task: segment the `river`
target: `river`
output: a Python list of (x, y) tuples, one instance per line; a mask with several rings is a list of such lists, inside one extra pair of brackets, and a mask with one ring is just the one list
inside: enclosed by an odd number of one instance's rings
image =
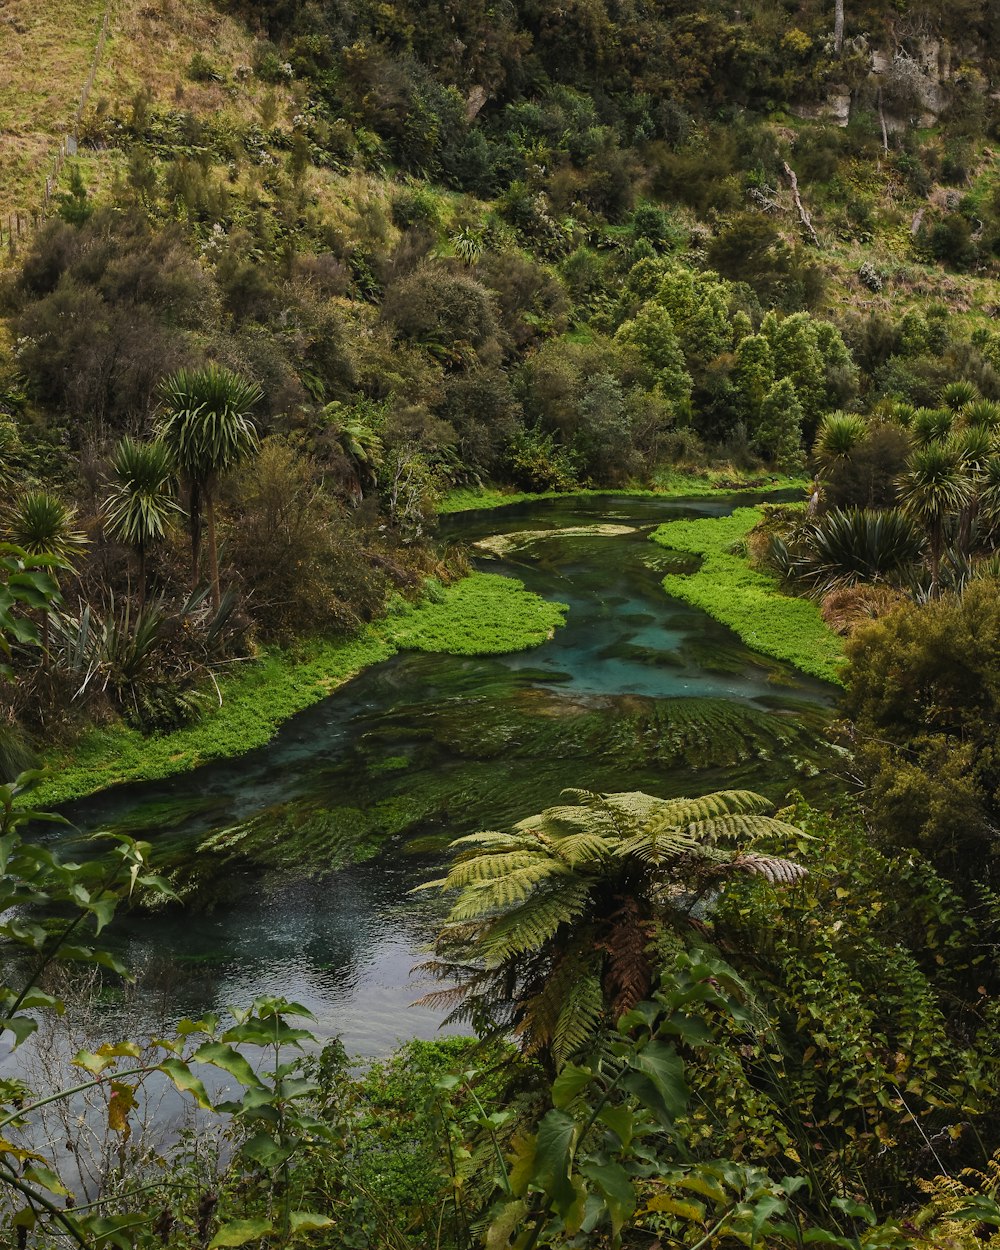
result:
[(94, 1026), (107, 1038), (120, 1023), (131, 1033), (269, 994), (285, 995), (312, 1009), (321, 1038), (339, 1033), (350, 1053), (384, 1055), (399, 1039), (435, 1036), (442, 1013), (410, 1004), (427, 988), (412, 973), (442, 916), (442, 900), (409, 891), (440, 869), (448, 840), (478, 828), (501, 827), (556, 801), (563, 786), (679, 794), (739, 785), (781, 798), (794, 786), (808, 791), (823, 785), (823, 732), (835, 692), (782, 664), (756, 655), (706, 615), (666, 596), (659, 582), (679, 558), (648, 541), (651, 528), (665, 519), (727, 513), (736, 501), (577, 496), (445, 518), (441, 536), (466, 543), (503, 535), (477, 554), (478, 567), (520, 577), (531, 590), (570, 605), (566, 626), (540, 648), (506, 657), (478, 659), (407, 653), (380, 664), (284, 725), (270, 745), (238, 759), (209, 765), (169, 781), (120, 787), (74, 805), (65, 813), (85, 832), (106, 827), (149, 839), (173, 874), (187, 905), (118, 919), (112, 929), (121, 954), (139, 974), (139, 992), (110, 1000)]

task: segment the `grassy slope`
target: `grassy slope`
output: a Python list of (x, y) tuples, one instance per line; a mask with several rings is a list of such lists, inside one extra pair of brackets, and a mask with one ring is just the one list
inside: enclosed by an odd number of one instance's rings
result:
[[(29, 214), (40, 207), (45, 178), (53, 163), (59, 141), (69, 130), (90, 68), (107, 0), (5, 0), (0, 7), (0, 128), (0, 216), (17, 209)], [(250, 77), (237, 86), (191, 82), (184, 72), (195, 52), (201, 52), (229, 75), (252, 60), (252, 35), (241, 23), (216, 11), (208, 0), (112, 0), (109, 37), (99, 63), (87, 110), (90, 114), (103, 101), (113, 114), (127, 115), (133, 97), (143, 89), (160, 105), (205, 116), (256, 117), (260, 98), (271, 89), (279, 105), (279, 125), (287, 125), (288, 90), (270, 88)], [(83, 149), (79, 161), (90, 188), (105, 186), (124, 159), (119, 151), (90, 152)]]
[(89, 70), (107, 0), (7, 0), (0, 9), (0, 124), (0, 216), (5, 217), (13, 208), (28, 212), (39, 209), (45, 178), (54, 160), (58, 137), (67, 132)]
[(267, 743), (284, 720), (313, 704), (369, 666), (407, 649), (463, 655), (485, 655), (523, 650), (542, 643), (564, 619), (565, 607), (528, 592), (518, 580), (479, 572), (445, 589), (432, 588), (428, 598), (416, 606), (406, 605), (350, 640), (309, 642), (295, 652), (270, 651), (221, 683), (223, 704), (196, 724), (166, 735), (147, 737), (123, 725), (89, 731), (67, 754), (48, 759), (54, 773), (31, 794), (31, 806), (45, 808), (124, 782), (157, 779), (186, 771), (212, 759), (234, 757)]
[(789, 662), (807, 674), (839, 684), (839, 666), (843, 657), (841, 641), (823, 621), (814, 602), (783, 595), (774, 579), (750, 568), (745, 557), (733, 551), (760, 519), (758, 508), (740, 508), (728, 517), (669, 522), (659, 527), (651, 538), (669, 549), (700, 555), (703, 563), (695, 574), (669, 574), (662, 583), (669, 594), (704, 610), (737, 633), (748, 646), (763, 654)]

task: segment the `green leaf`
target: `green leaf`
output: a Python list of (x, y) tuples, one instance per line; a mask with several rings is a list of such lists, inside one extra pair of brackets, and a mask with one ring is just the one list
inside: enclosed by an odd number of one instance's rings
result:
[(652, 1040), (631, 1058), (632, 1072), (628, 1073), (622, 1083), (666, 1124), (670, 1124), (684, 1111), (687, 1101), (687, 1089), (684, 1079), (684, 1064), (672, 1046)]
[[(212, 1106), (202, 1082), (191, 1072), (187, 1064), (177, 1058), (168, 1058), (158, 1065), (159, 1070), (165, 1073), (179, 1091), (190, 1093), (199, 1107), (211, 1111)], [(243, 1244), (241, 1243), (225, 1243), (229, 1244)]]
[(0, 1037), (5, 1030), (14, 1033), (14, 1049), (37, 1030), (37, 1022), (29, 1016), (16, 1016), (0, 1019)]
[(240, 1153), (247, 1159), (265, 1169), (270, 1170), (281, 1166), (293, 1154), (294, 1146), (282, 1145), (265, 1131), (260, 1131), (245, 1142)]
[(613, 1162), (603, 1164), (588, 1162), (581, 1165), (580, 1172), (594, 1183), (602, 1196), (612, 1224), (612, 1236), (617, 1237), (626, 1220), (633, 1214), (636, 1206), (636, 1196), (634, 1188), (625, 1170), (619, 1163)]
[(546, 1193), (559, 1213), (565, 1215), (576, 1202), (577, 1193), (570, 1179), (572, 1152), (578, 1130), (577, 1122), (564, 1111), (553, 1109), (548, 1112), (540, 1123), (536, 1138), (533, 1179)]
[(556, 1078), (552, 1085), (551, 1094), (554, 1107), (562, 1109), (569, 1105), (594, 1078), (594, 1074), (588, 1070), (568, 1062)]
[(39, 1186), (50, 1193), (65, 1197), (71, 1192), (63, 1185), (56, 1174), (49, 1169), (39, 1164), (34, 1164), (25, 1168), (23, 1174), (24, 1179)]
[(233, 1076), (244, 1085), (250, 1087), (263, 1085), (263, 1083), (246, 1058), (232, 1047), (218, 1042), (209, 1042), (202, 1045), (191, 1057), (192, 1062), (205, 1063), (219, 1068)]
[(208, 1250), (229, 1247), (240, 1247), (251, 1241), (258, 1240), (273, 1233), (275, 1228), (270, 1221), (263, 1218), (231, 1220), (220, 1227), (209, 1244)]
[(758, 1236), (772, 1216), (785, 1213), (787, 1209), (787, 1202), (776, 1195), (771, 1194), (763, 1197), (755, 1203), (753, 1217), (751, 1225), (751, 1245), (755, 1244)]
[(104, 927), (108, 924), (113, 917), (116, 907), (116, 899), (110, 895), (104, 895), (85, 904), (87, 910), (93, 914), (96, 919), (95, 934), (99, 934)]
[(617, 1135), (623, 1148), (629, 1148), (635, 1129), (635, 1118), (631, 1109), (623, 1105), (619, 1106), (606, 1106), (601, 1109), (598, 1117), (600, 1121)]
[(289, 1218), (290, 1229), (293, 1234), (318, 1230), (333, 1226), (334, 1222), (330, 1217), (320, 1214), (310, 1212), (296, 1211), (290, 1213)]

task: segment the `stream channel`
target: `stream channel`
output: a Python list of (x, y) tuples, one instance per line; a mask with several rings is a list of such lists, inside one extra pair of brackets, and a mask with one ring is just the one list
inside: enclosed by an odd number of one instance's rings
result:
[(248, 1005), (257, 994), (281, 994), (311, 1008), (319, 1036), (340, 1035), (350, 1054), (385, 1055), (400, 1039), (436, 1036), (443, 1013), (411, 1004), (429, 987), (412, 974), (446, 908), (443, 899), (410, 889), (440, 872), (449, 840), (480, 828), (502, 827), (558, 801), (561, 788), (642, 789), (663, 796), (745, 785), (780, 800), (792, 787), (818, 794), (825, 774), (823, 734), (835, 692), (780, 663), (753, 654), (728, 630), (662, 591), (663, 573), (692, 568), (691, 562), (648, 541), (661, 520), (728, 513), (739, 501), (576, 496), (444, 518), (441, 537), (466, 543), (504, 534), (492, 551), (476, 547), (478, 568), (519, 577), (529, 589), (569, 605), (566, 625), (541, 648), (485, 660), (406, 652), (374, 667), (285, 724), (268, 747), (162, 782), (119, 787), (68, 807), (65, 813), (81, 830), (112, 829), (149, 839), (186, 901), (185, 907), (120, 917), (111, 928), (120, 953), (139, 976), (139, 992), (108, 1002), (95, 1026), (103, 1037), (160, 1028), (183, 1016)]

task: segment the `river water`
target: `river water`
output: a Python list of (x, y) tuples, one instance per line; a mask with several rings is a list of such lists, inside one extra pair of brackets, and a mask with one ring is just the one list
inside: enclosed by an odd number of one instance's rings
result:
[[(478, 550), (477, 566), (521, 578), (531, 590), (570, 605), (566, 624), (547, 644), (528, 652), (488, 660), (406, 653), (370, 669), (321, 703), (290, 720), (266, 748), (168, 781), (117, 788), (66, 810), (82, 831), (110, 828), (149, 839), (186, 900), (185, 907), (123, 917), (112, 926), (121, 954), (140, 975), (140, 992), (128, 999), (128, 1033), (277, 993), (310, 1007), (320, 1036), (340, 1035), (350, 1053), (383, 1055), (400, 1039), (435, 1036), (442, 1013), (412, 1004), (428, 987), (413, 975), (444, 912), (440, 898), (410, 889), (440, 872), (448, 840), (479, 828), (502, 827), (557, 801), (563, 786), (678, 794), (745, 785), (780, 800), (791, 788), (821, 788), (825, 762), (822, 738), (833, 690), (752, 652), (704, 614), (666, 596), (660, 583), (665, 570), (690, 566), (648, 540), (651, 529), (664, 519), (728, 513), (735, 501), (581, 497), (446, 518), (443, 537), (468, 543), (504, 534), (507, 541)], [(125, 1006), (112, 998), (97, 1029), (108, 1038)]]

